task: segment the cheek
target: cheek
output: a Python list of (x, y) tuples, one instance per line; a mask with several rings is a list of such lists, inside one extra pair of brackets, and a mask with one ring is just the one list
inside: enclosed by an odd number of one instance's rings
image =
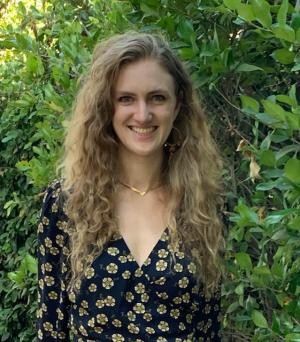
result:
[(113, 115), (112, 120), (112, 127), (116, 135), (117, 135), (118, 137), (121, 132), (121, 122), (119, 113), (115, 112)]
[(165, 120), (167, 124), (168, 122), (168, 125), (173, 126), (173, 122), (175, 121), (177, 115), (177, 111), (176, 106), (172, 104), (172, 105), (169, 106), (166, 111), (166, 115)]
[(114, 127), (118, 125), (122, 122), (124, 116), (124, 112), (119, 108), (116, 108), (112, 118), (112, 122)]
[(112, 126), (115, 131), (116, 128), (116, 118), (115, 114), (113, 114), (112, 121)]

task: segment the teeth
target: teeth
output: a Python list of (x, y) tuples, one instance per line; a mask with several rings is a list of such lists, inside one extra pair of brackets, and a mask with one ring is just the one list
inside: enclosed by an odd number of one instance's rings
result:
[(131, 127), (132, 130), (138, 133), (144, 134), (152, 132), (155, 130), (155, 127), (144, 128), (136, 127)]

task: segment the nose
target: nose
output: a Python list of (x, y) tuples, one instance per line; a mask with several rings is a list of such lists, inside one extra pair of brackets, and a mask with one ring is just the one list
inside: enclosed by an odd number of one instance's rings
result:
[(138, 101), (138, 102), (134, 117), (137, 122), (143, 124), (150, 122), (152, 119), (152, 114), (149, 106), (147, 102), (143, 100)]

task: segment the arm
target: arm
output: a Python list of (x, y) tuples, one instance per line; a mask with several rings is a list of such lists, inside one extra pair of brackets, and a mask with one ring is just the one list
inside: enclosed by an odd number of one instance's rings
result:
[(200, 295), (200, 307), (198, 312), (195, 318), (196, 320), (195, 324), (196, 328), (196, 341), (204, 341), (219, 342), (221, 341), (220, 328), (221, 327), (220, 312), (221, 291), (219, 286), (217, 290), (210, 298), (205, 296), (202, 292)]
[(37, 319), (38, 341), (48, 342), (59, 341), (68, 341), (68, 319), (69, 303), (66, 288), (65, 279), (67, 270), (66, 263), (66, 253), (68, 238), (67, 232), (63, 231), (64, 223), (61, 218), (58, 202), (60, 191), (60, 186), (59, 182), (54, 182), (47, 190), (43, 203), (40, 220), (38, 227), (38, 246), (37, 250), (38, 264), (38, 302)]

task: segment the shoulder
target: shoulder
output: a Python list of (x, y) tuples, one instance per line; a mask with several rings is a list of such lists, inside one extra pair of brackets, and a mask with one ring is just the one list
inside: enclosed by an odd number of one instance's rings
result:
[(56, 179), (50, 183), (46, 189), (44, 194), (42, 206), (40, 214), (40, 218), (38, 228), (38, 233), (39, 237), (53, 237), (57, 234), (61, 234), (65, 236), (69, 235), (68, 232), (68, 218), (65, 211), (65, 196), (62, 190), (62, 180)]
[(65, 207), (65, 203), (66, 197), (63, 191), (63, 186), (62, 188), (63, 180), (64, 179), (55, 179), (48, 185), (44, 193), (42, 211), (42, 216), (65, 216), (66, 218)]

